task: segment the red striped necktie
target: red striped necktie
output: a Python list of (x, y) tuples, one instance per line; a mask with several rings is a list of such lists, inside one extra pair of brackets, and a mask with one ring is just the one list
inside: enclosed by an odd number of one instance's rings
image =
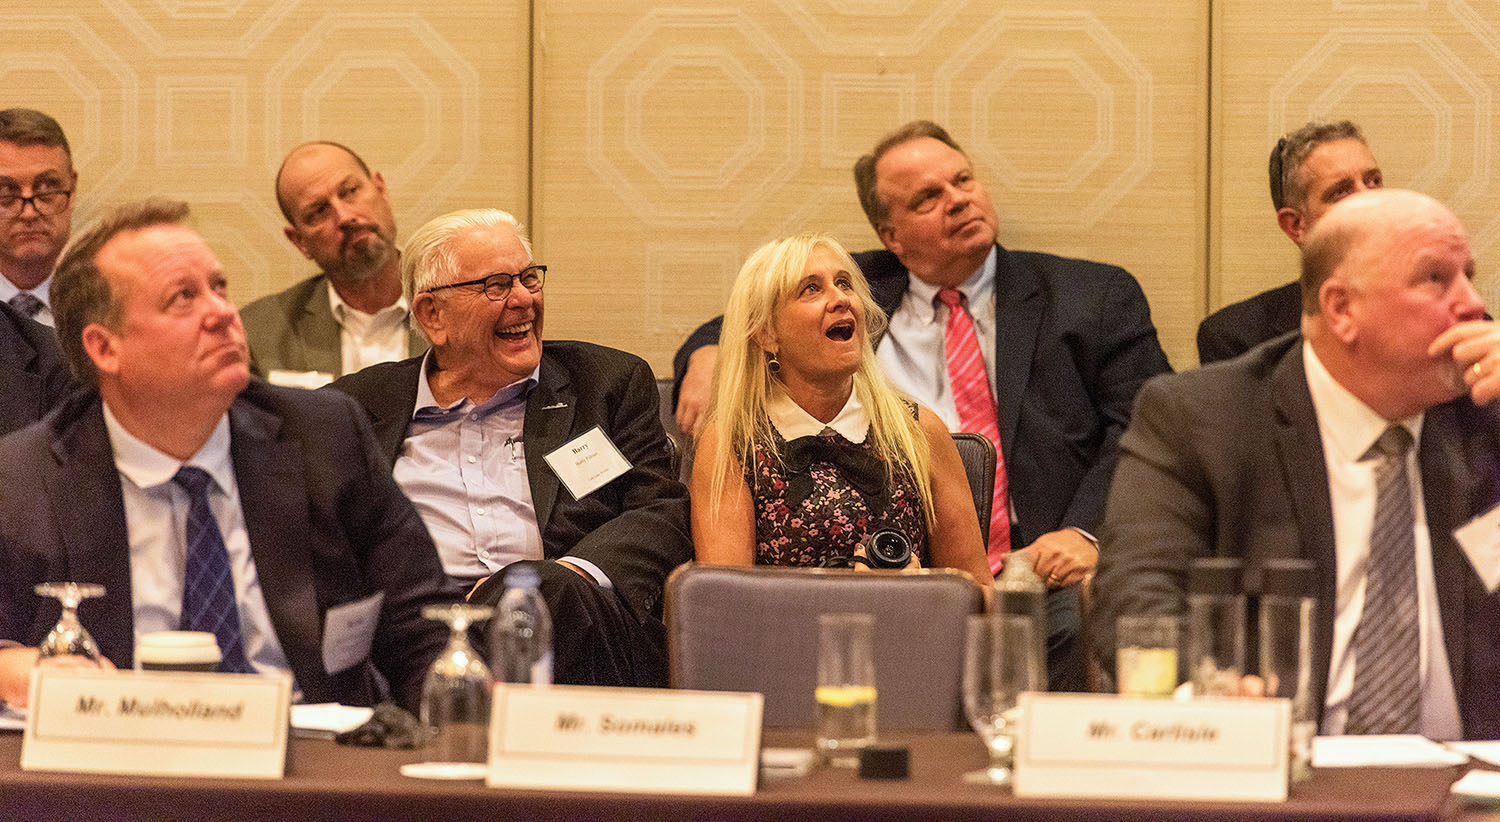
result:
[(1010, 548), (1010, 531), (1007, 478), (998, 425), (998, 416), (994, 398), (991, 394), (979, 343), (972, 318), (963, 305), (963, 296), (956, 289), (946, 288), (938, 291), (938, 297), (948, 308), (945, 330), (945, 354), (948, 377), (962, 431), (980, 433), (994, 445), (997, 459), (993, 501), (989, 527), (988, 556), (992, 573), (998, 573)]

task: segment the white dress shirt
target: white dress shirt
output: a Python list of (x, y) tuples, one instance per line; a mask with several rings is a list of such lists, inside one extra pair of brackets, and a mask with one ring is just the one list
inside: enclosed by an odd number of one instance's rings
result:
[[(32, 319), (50, 327), (54, 326), (54, 320), (50, 307), (50, 289), (51, 277), (49, 276), (34, 288), (30, 289), (24, 289), (41, 301), (42, 307)], [(8, 302), (17, 294), (24, 290), (19, 288), (6, 277), (0, 275), (0, 302)]]
[(372, 314), (357, 310), (344, 301), (330, 283), (328, 290), (332, 316), (341, 329), (341, 355), (342, 373), (349, 374), (378, 363), (401, 360), (409, 357), (409, 308), (403, 295), (397, 302)]
[[(1319, 360), (1309, 343), (1303, 342), (1305, 370), (1323, 444), (1333, 515), (1337, 573), (1334, 631), (1321, 734), (1332, 735), (1344, 733), (1357, 662), (1353, 638), (1363, 610), (1376, 499), (1375, 460), (1359, 460), (1391, 424), (1336, 382)], [(1416, 446), (1406, 454), (1409, 485), (1412, 497), (1417, 581), (1421, 695), (1420, 733), (1438, 740), (1461, 739), (1461, 724), (1443, 637)], [(1400, 421), (1419, 445), (1424, 416), (1420, 414)]]
[(291, 672), (269, 616), (251, 551), (230, 452), (230, 426), (226, 413), (207, 442), (184, 464), (129, 434), (105, 404), (104, 417), (121, 482), (130, 558), (134, 635), (137, 640), (145, 633), (179, 629), (186, 570), (186, 518), (190, 502), (187, 492), (172, 480), (183, 464), (200, 468), (210, 475), (209, 505), (224, 542), (229, 558), (246, 657), (258, 673)]
[[(910, 275), (908, 286), (897, 309), (891, 316), (888, 330), (877, 350), (877, 358), (891, 381), (917, 403), (933, 411), (951, 432), (962, 431), (946, 368), (945, 329), (949, 310), (937, 300), (939, 288)], [(967, 310), (972, 317), (992, 396), (995, 392), (995, 275), (998, 251), (992, 248), (984, 263), (956, 289), (964, 296)]]

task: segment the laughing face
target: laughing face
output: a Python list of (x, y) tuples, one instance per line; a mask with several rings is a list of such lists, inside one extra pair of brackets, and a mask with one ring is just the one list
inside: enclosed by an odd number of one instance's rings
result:
[(780, 378), (790, 386), (798, 382), (821, 385), (850, 379), (860, 364), (864, 344), (865, 320), (863, 308), (855, 291), (854, 278), (837, 256), (826, 248), (813, 249), (802, 275), (789, 294), (779, 301), (775, 310), (772, 339), (766, 341), (764, 347), (776, 354), (782, 368)]
[[(413, 311), (432, 342), (440, 371), (447, 371), (464, 394), (479, 401), (493, 394), (495, 390), (529, 376), (539, 363), (541, 357), (544, 291), (531, 292), (516, 282), (502, 300), (489, 300), (480, 284), (425, 292), (414, 298)], [(474, 227), (451, 242), (449, 247), (457, 264), (457, 272), (447, 282), (476, 281), (497, 273), (516, 274), (533, 262), (515, 231), (503, 226)]]

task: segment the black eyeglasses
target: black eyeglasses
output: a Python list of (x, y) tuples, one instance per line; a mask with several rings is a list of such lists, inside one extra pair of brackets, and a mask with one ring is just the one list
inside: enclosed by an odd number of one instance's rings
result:
[(36, 193), (29, 197), (9, 194), (0, 194), (0, 216), (12, 218), (20, 215), (29, 202), (41, 216), (53, 216), (66, 209), (72, 190), (63, 191), (47, 191)]
[(547, 265), (531, 265), (514, 274), (504, 273), (495, 273), (483, 278), (464, 282), (446, 284), (426, 289), (428, 293), (439, 291), (444, 289), (471, 286), (481, 286), (486, 297), (492, 301), (503, 301), (511, 291), (513, 283), (517, 281), (531, 293), (536, 293), (542, 289), (547, 269)]

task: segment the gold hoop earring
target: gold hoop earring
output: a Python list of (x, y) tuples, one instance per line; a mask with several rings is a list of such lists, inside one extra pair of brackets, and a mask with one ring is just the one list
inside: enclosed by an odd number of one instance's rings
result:
[(770, 373), (774, 375), (780, 373), (781, 369), (781, 365), (775, 353), (771, 353), (767, 362), (767, 367)]

